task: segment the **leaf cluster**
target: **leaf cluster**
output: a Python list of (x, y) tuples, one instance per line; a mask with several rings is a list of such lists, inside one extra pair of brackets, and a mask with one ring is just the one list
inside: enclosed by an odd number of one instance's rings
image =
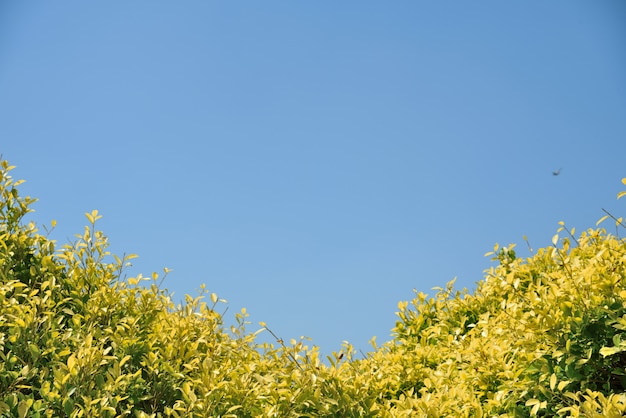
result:
[[(420, 416), (592, 416), (597, 417), (622, 416), (626, 411), (626, 241), (601, 229), (590, 229), (577, 236), (562, 223), (558, 232), (567, 231), (567, 237), (554, 236), (551, 247), (543, 248), (525, 259), (517, 257), (513, 246), (500, 248), (497, 244), (489, 254), (499, 265), (489, 270), (474, 292), (454, 291), (452, 281), (432, 298), (418, 292), (412, 302), (400, 302), (394, 340), (388, 344), (382, 354), (378, 352), (371, 357), (386, 359), (395, 354), (406, 374), (404, 392), (399, 396), (397, 405)], [(622, 218), (607, 216), (613, 218), (617, 226), (623, 226)]]
[[(110, 254), (106, 236), (96, 228), (99, 212), (86, 213), (88, 224), (74, 243), (56, 248), (56, 243), (23, 219), (34, 199), (20, 196), (7, 161), (0, 161), (0, 417), (260, 417), (443, 417), (524, 417), (533, 416), (614, 417), (626, 415), (626, 242), (602, 229), (589, 230), (577, 236), (562, 225), (568, 236), (553, 238), (553, 244), (524, 259), (517, 257), (513, 246), (495, 247), (491, 255), (499, 264), (489, 270), (473, 292), (455, 290), (452, 281), (432, 297), (416, 291), (413, 300), (399, 303), (393, 339), (379, 347), (373, 338), (371, 351), (359, 359), (349, 343), (323, 361), (317, 347), (307, 345), (306, 339), (283, 341), (262, 322), (259, 330), (249, 332), (246, 309), (235, 314), (236, 325), (228, 327), (218, 309), (225, 301), (203, 288), (197, 297), (187, 296), (184, 303), (174, 304), (168, 291), (160, 288), (159, 275), (124, 277), (124, 269), (135, 255), (120, 257)], [(258, 333), (269, 332), (277, 343), (257, 343)]]

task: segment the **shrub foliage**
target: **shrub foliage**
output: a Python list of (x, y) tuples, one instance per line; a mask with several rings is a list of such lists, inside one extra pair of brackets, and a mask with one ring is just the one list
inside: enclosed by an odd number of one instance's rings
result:
[[(533, 416), (622, 417), (626, 411), (626, 242), (602, 229), (590, 229), (577, 236), (562, 225), (567, 237), (555, 236), (550, 247), (540, 249), (527, 258), (518, 258), (513, 247), (495, 247), (491, 255), (499, 264), (489, 270), (473, 292), (455, 290), (452, 281), (431, 297), (418, 291), (410, 302), (400, 302), (392, 340), (378, 347), (373, 339), (371, 351), (358, 359), (349, 343), (322, 362), (317, 347), (309, 347), (304, 340), (261, 344), (256, 341), (258, 332), (272, 332), (263, 322), (259, 331), (248, 332), (245, 308), (235, 315), (236, 325), (227, 327), (216, 308), (224, 301), (204, 290), (196, 297), (187, 296), (185, 303), (174, 305), (169, 293), (157, 284), (158, 276), (125, 278), (124, 269), (133, 255), (119, 257), (108, 253), (106, 236), (96, 228), (98, 212), (86, 213), (88, 224), (73, 244), (59, 247), (24, 218), (34, 200), (20, 195), (7, 161), (0, 161), (0, 416), (13, 417), (400, 417), (524, 417)], [(622, 219), (612, 218), (621, 227)]]

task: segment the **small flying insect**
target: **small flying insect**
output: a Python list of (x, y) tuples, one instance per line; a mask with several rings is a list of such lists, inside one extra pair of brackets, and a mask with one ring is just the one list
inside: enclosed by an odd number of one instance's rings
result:
[(560, 168), (557, 170), (552, 172), (553, 176), (558, 176), (560, 173), (562, 169)]

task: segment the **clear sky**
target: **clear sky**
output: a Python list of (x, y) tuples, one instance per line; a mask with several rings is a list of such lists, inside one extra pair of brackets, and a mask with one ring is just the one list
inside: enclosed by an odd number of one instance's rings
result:
[(27, 1), (0, 2), (0, 153), (17, 167), (12, 176), (28, 180), (21, 190), (39, 199), (33, 218), (42, 223), (59, 222), (51, 238), (65, 244), (87, 224), (84, 213), (98, 208), (113, 252), (139, 254), (129, 275), (173, 269), (163, 284), (179, 299), (204, 285), (229, 302), (226, 318), (246, 307), (254, 330), (262, 320), (284, 340), (307, 335), (325, 354), (339, 349), (344, 339), (366, 352), (371, 337), (388, 341), (399, 301), (413, 298), (413, 289), (427, 293), (457, 276), (457, 287), (472, 289), (491, 263), (484, 255), (496, 244), (517, 243), (522, 255), (528, 252), (522, 238), (525, 234), (535, 248), (548, 245), (561, 220), (580, 231), (595, 225), (604, 208), (624, 216), (624, 202), (615, 200), (626, 172), (626, 2), (622, 0), (484, 1), (200, 1)]

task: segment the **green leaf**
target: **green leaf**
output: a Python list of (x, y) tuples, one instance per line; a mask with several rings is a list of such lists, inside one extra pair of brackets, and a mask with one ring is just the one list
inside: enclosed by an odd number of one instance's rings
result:
[(69, 416), (71, 415), (74, 409), (74, 401), (70, 398), (68, 398), (64, 400), (63, 405), (63, 409), (66, 415)]
[(38, 346), (32, 343), (29, 343), (28, 346), (31, 355), (35, 361), (39, 359), (40, 354), (40, 350)]

